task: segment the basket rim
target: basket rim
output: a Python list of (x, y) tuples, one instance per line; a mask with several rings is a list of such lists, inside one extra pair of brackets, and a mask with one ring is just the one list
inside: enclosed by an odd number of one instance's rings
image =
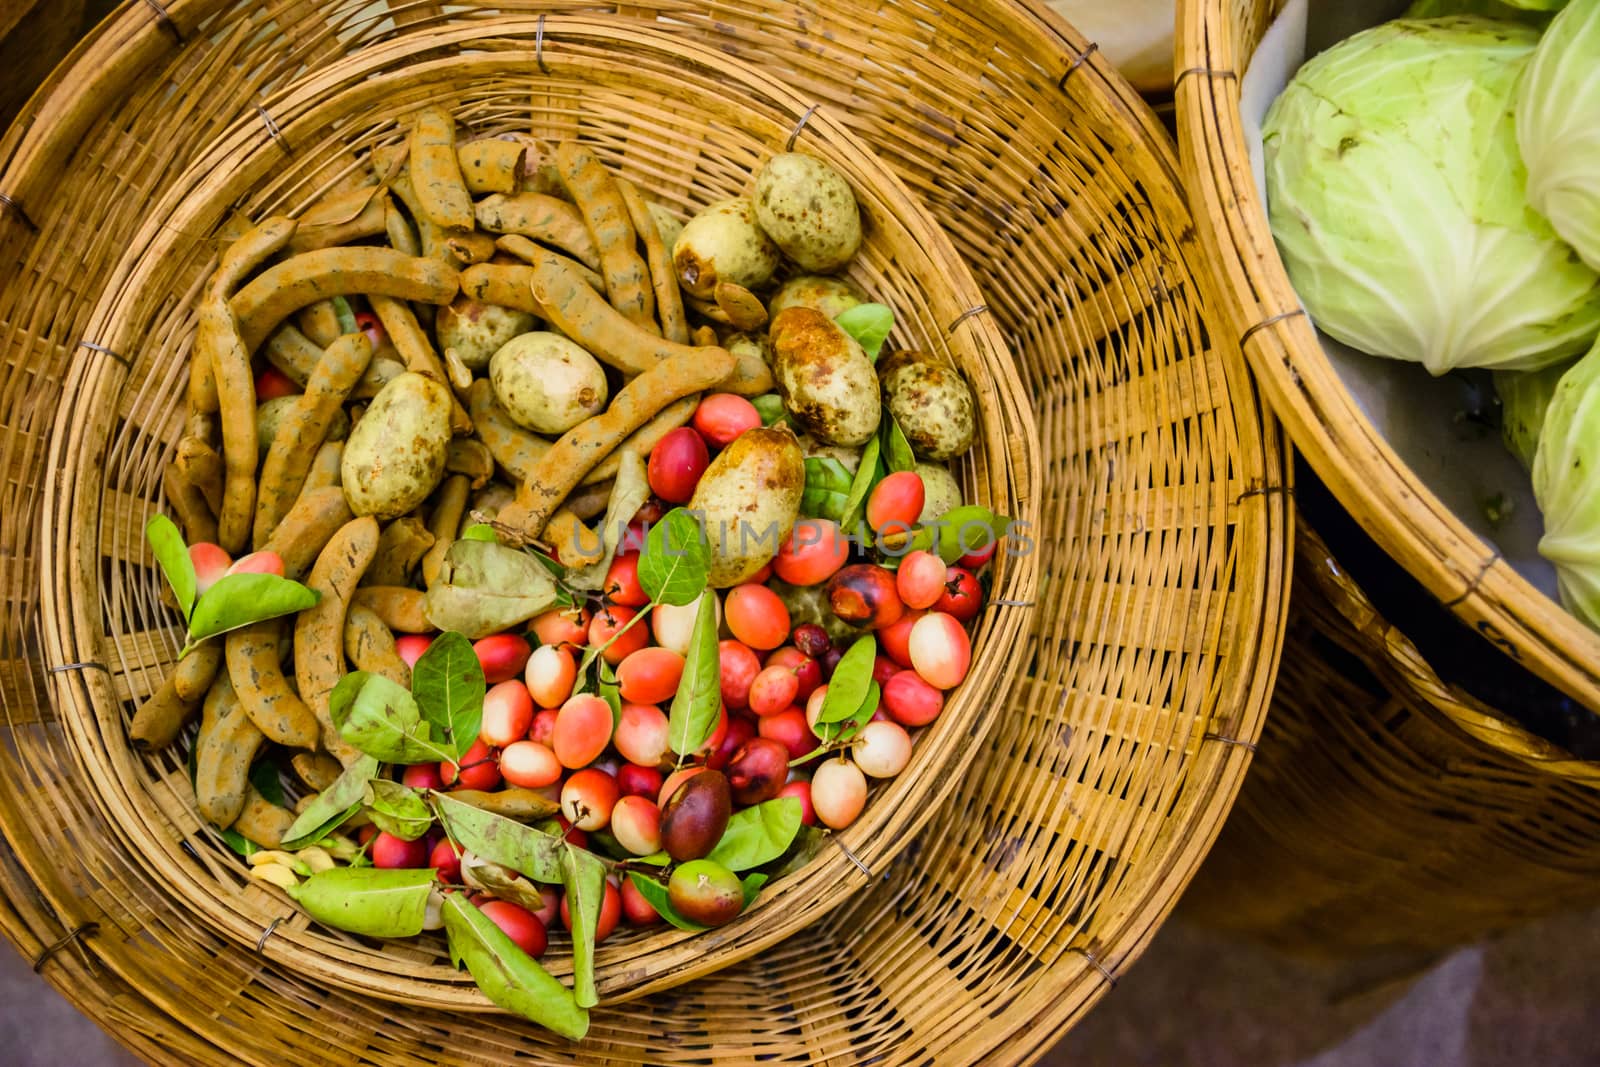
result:
[[(606, 1003), (624, 1002), (750, 956), (843, 903), (859, 881), (851, 854), (886, 865), (938, 809), (996, 718), (987, 712), (995, 693), (983, 687), (952, 703), (915, 759), (925, 773), (896, 779), (842, 836), (850, 851), (829, 849), (807, 865), (806, 873), (697, 949), (689, 936), (668, 928), (631, 940), (627, 961), (611, 961), (612, 986), (600, 975)], [(329, 115), (369, 109), (396, 85), (418, 83), (447, 92), (464, 59), (413, 56), (436, 50), (447, 33), (374, 44), (289, 86), (299, 106), (269, 102), (275, 120), (271, 131), (246, 115), (204, 150), (156, 205), (95, 310), (101, 341), (122, 349), (128, 339), (106, 327), (126, 327), (127, 307), (137, 307), (137, 282), (203, 215), (233, 202), (240, 186), (258, 187), (277, 160), (281, 139), (296, 143), (296, 133), (325, 127)], [(108, 662), (99, 617), (105, 588), (91, 561), (99, 554), (103, 483), (92, 457), (101, 454), (108, 425), (96, 422), (91, 438), (80, 421), (66, 417), (56, 421), (50, 450), (59, 461), (46, 482), (57, 530), (69, 532), (69, 547), (44, 553), (43, 564), (52, 581), (41, 604), (45, 622), (64, 643), (62, 660)], [(168, 788), (128, 751), (110, 684), (95, 674), (88, 704), (67, 699), (62, 717), (100, 802), (146, 813), (141, 830), (147, 847), (164, 847), (172, 885), (239, 945), (255, 944), (261, 935), (205, 876), (184, 869), (177, 844), (161, 828), (171, 816), (150, 798)], [(984, 430), (986, 479), (1003, 506), (1036, 520), (1042, 480), (1037, 433), (997, 325), (979, 315), (945, 342), (987, 368), (986, 382), (974, 382), (980, 400), (989, 394)], [(315, 961), (321, 978), (378, 997), (448, 1009), (491, 1010), (485, 998), (452, 968), (398, 962), (392, 953), (350, 944), (348, 938), (301, 919), (291, 907), (267, 953)], [(922, 291), (953, 320), (958, 309), (981, 304), (976, 280), (927, 211), (854, 133), (818, 112), (808, 128), (872, 184), (857, 189), (864, 204), (877, 202), (921, 252)], [(680, 68), (713, 69), (719, 57), (709, 46), (639, 29), (627, 32), (574, 17), (545, 29), (543, 60), (552, 72), (605, 89), (623, 41), (635, 54), (669, 55)], [(986, 612), (976, 647), (989, 649), (985, 671), (995, 686), (1006, 686), (1028, 645), (1018, 638), (1030, 625), (1038, 560), (1010, 559), (999, 576), (1007, 597)], [(115, 410), (124, 382), (116, 361), (107, 359), (69, 379), (62, 413)], [(751, 68), (740, 74), (741, 101), (752, 99), (761, 110), (749, 112), (755, 137), (778, 101), (799, 116), (801, 93)], [(531, 70), (534, 51), (498, 48), (466, 60), (478, 72)], [(536, 31), (536, 20), (508, 16), (493, 23), (496, 40)], [(220, 181), (213, 178), (224, 154), (238, 164)], [(482, 26), (458, 28), (462, 42), (483, 36)], [(667, 82), (663, 69), (650, 68), (655, 85)], [(610, 63), (590, 51), (610, 46)], [(889, 261), (907, 263), (906, 246)]]
[[(1384, 550), (1420, 581), (1438, 600), (1504, 654), (1591, 709), (1600, 712), (1600, 637), (1521, 575), (1489, 543), (1463, 523), (1404, 462), (1360, 410), (1327, 359), (1278, 254), (1250, 166), (1239, 108), (1241, 78), (1250, 57), (1234, 54), (1234, 5), (1226, 0), (1178, 0), (1178, 138), (1185, 184), (1220, 306), (1275, 413), (1322, 480)], [(1282, 3), (1270, 0), (1273, 15)]]

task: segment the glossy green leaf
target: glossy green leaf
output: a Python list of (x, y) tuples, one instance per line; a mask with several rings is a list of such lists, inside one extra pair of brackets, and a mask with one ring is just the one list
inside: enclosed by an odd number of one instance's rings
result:
[(379, 761), (368, 754), (351, 763), (328, 788), (316, 796), (298, 816), (285, 833), (281, 848), (292, 851), (318, 843), (359, 809), (364, 797), (367, 785), (378, 772)]
[(834, 322), (859, 343), (871, 361), (875, 362), (894, 324), (894, 316), (890, 307), (875, 303), (864, 303), (848, 309), (835, 317)]
[(597, 856), (564, 842), (560, 860), (568, 912), (572, 921), (571, 934), (575, 999), (581, 1007), (590, 1007), (597, 1003), (594, 973), (594, 945), (601, 904), (604, 896), (606, 867)]
[(189, 635), (191, 643), (255, 623), (308, 609), (318, 602), (320, 594), (299, 583), (276, 575), (261, 573), (226, 574), (198, 597), (190, 618)]
[(484, 698), (487, 687), (481, 664), (470, 641), (459, 632), (446, 632), (435, 638), (413, 666), (411, 691), (423, 720), (431, 725), (433, 736), (458, 759), (477, 740), (481, 724)]
[(613, 732), (620, 723), (622, 703), (620, 693), (620, 687), (616, 680), (602, 677), (598, 683), (597, 690), (598, 694), (607, 704), (612, 714)]
[(871, 490), (882, 475), (879, 459), (881, 449), (879, 437), (875, 436), (868, 440), (862, 451), (860, 463), (853, 479), (848, 497), (841, 511), (840, 526), (846, 531), (854, 531), (863, 519), (865, 507)]
[(257, 761), (251, 768), (249, 775), (250, 782), (265, 799), (276, 806), (283, 807), (291, 806), (287, 801), (277, 766), (267, 758)]
[(651, 493), (644, 459), (627, 449), (621, 451), (621, 458), (605, 515), (597, 531), (603, 539), (604, 549), (601, 558), (591, 564), (569, 571), (565, 584), (571, 589), (592, 592), (601, 592), (618, 548), (622, 544), (628, 523), (649, 498)]
[(481, 858), (497, 863), (537, 881), (549, 884), (560, 884), (564, 879), (561, 858), (565, 842), (562, 837), (471, 806), (442, 793), (432, 793), (431, 800), (448, 836)]
[(741, 884), (744, 900), (744, 908), (748, 909), (755, 900), (761, 889), (770, 878), (763, 872), (754, 872), (741, 879)]
[(423, 836), (434, 823), (433, 813), (419, 793), (401, 783), (385, 779), (376, 779), (369, 783), (370, 794), (365, 801), (370, 819), (379, 829), (403, 840), (411, 841)]
[(877, 649), (876, 638), (870, 633), (857, 638), (839, 661), (829, 682), (818, 717), (818, 722), (835, 723), (851, 718), (862, 706), (868, 695)]
[(512, 628), (557, 604), (561, 595), (554, 576), (537, 555), (489, 541), (457, 540), (448, 550), (437, 581), (427, 590), (424, 610), (430, 622), (442, 631), (458, 631), (473, 640)]
[(431, 725), (421, 718), (420, 711), (410, 692), (395, 682), (378, 675), (357, 671), (343, 676), (330, 695), (330, 715), (335, 726), (346, 741), (363, 752), (384, 762), (408, 765), (427, 762), (452, 762), (456, 755), (434, 737)]
[(800, 507), (800, 515), (828, 519), (837, 523), (843, 516), (845, 507), (848, 502), (853, 481), (852, 475), (840, 461), (831, 457), (806, 457), (804, 465), (806, 479)]
[(897, 421), (888, 409), (884, 408), (880, 423), (880, 436), (881, 456), (888, 472), (893, 473), (915, 470), (917, 462), (909, 443)]
[(287, 892), (314, 919), (328, 926), (360, 935), (381, 938), (399, 938), (416, 936), (422, 931), (429, 892), (437, 884), (436, 873), (431, 868), (397, 869), (335, 867), (311, 876)]
[(981, 549), (1005, 534), (1012, 520), (980, 505), (964, 505), (953, 509), (939, 519), (937, 526), (937, 552), (946, 564), (954, 564), (964, 554)]
[(669, 743), (673, 751), (682, 756), (691, 755), (703, 747), (716, 730), (721, 703), (720, 686), (720, 659), (715, 592), (704, 589), (697, 608), (682, 676), (669, 712)]
[(698, 932), (708, 928), (693, 922), (680, 915), (672, 905), (666, 885), (641, 872), (629, 872), (629, 879), (638, 891), (666, 922), (679, 929), (691, 932)]
[(726, 830), (707, 858), (735, 872), (749, 870), (778, 858), (788, 849), (801, 825), (802, 805), (798, 797), (780, 797), (737, 812), (730, 817)]
[(497, 543), (497, 535), (492, 525), (481, 523), (474, 523), (464, 528), (461, 532), (460, 539)]
[(821, 851), (827, 840), (827, 833), (818, 827), (803, 825), (795, 836), (794, 840), (781, 858), (769, 867), (770, 878), (774, 880), (796, 872), (811, 862)]
[(185, 619), (190, 619), (195, 604), (197, 585), (197, 579), (187, 547), (175, 523), (165, 515), (157, 514), (150, 519), (146, 526), (146, 536), (156, 561), (176, 600)]
[(692, 603), (705, 588), (709, 566), (709, 547), (700, 524), (690, 512), (680, 507), (672, 510), (650, 529), (638, 563), (638, 578), (644, 591), (654, 602), (682, 606)]
[[(850, 741), (860, 733), (876, 711), (881, 701), (881, 689), (875, 680), (870, 682), (867, 693), (860, 707), (846, 719), (836, 722), (823, 722), (819, 720), (814, 729), (816, 736), (825, 743)], [(825, 749), (817, 749), (802, 761), (809, 762), (810, 758), (824, 753)]]
[(238, 831), (228, 828), (219, 832), (222, 839), (228, 847), (242, 857), (247, 857), (262, 849), (244, 837)]
[(584, 1038), (588, 1028), (588, 1012), (578, 1004), (574, 995), (517, 946), (499, 927), (459, 893), (446, 897), (443, 908), (444, 925), (453, 962), (464, 965), (486, 997), (496, 1005), (574, 1041)]
[(770, 426), (788, 419), (789, 414), (780, 396), (775, 393), (768, 393), (751, 398), (751, 402), (756, 408), (764, 426)]

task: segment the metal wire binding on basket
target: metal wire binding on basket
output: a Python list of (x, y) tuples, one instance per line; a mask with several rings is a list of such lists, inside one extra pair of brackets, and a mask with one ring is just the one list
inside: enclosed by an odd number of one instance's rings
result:
[[(1193, 914), (1302, 953), (1335, 956), (1394, 953), (1410, 961), (1471, 940), (1523, 918), (1600, 901), (1600, 766), (1563, 751), (1519, 726), (1515, 715), (1490, 706), (1443, 681), (1407, 636), (1385, 620), (1318, 538), (1302, 534), (1285, 664), (1255, 767), (1232, 822), (1188, 903)], [(1332, 371), (1284, 273), (1248, 163), (1236, 77), (1192, 78), (1179, 86), (1180, 139), (1186, 176), (1201, 238), (1226, 270), (1215, 279), (1266, 391), (1311, 463), (1369, 535), (1444, 604), (1535, 673), (1595, 709), (1600, 639), (1514, 573), (1496, 549), (1465, 529), (1380, 441)], [(1240, 72), (1282, 4), (1268, 0), (1185, 0), (1179, 16), (1180, 67)], [(1351, 678), (1348, 654), (1371, 676), (1366, 686)]]
[[(1158, 126), (1095, 55), (1057, 90), (1057, 78), (1087, 47), (1051, 16), (1027, 6), (907, 3), (871, 11), (871, 54), (883, 76), (862, 84), (838, 31), (870, 16), (849, 3), (809, 4), (797, 49), (797, 6), (757, 0), (738, 11), (676, 2), (604, 16), (562, 4), (525, 4), (516, 26), (472, 5), (395, 4), (393, 22), (365, 3), (279, 5), (272, 34), (258, 34), (254, 6), (177, 0), (167, 6), (190, 42), (179, 50), (141, 7), (121, 11), (80, 52), (82, 66), (57, 78), (4, 146), (0, 186), (39, 196), (41, 239), (0, 227), (12, 263), (43, 278), (113, 271), (145, 219), (114, 204), (73, 160), (98, 159), (127, 174), (129, 201), (155, 202), (221, 138), (241, 151), (271, 145), (252, 106), (263, 101), (301, 154), (317, 155), (320, 133), (298, 138), (292, 85), (361, 50), (427, 48), (430, 57), (531, 45), (544, 14), (543, 53), (553, 71), (585, 55), (584, 33), (606, 30), (633, 45), (652, 32), (712, 46), (781, 80), (805, 106), (826, 100), (799, 145), (812, 150), (817, 123), (839, 123), (866, 137), (951, 234), (983, 281), (984, 293), (930, 320), (937, 328), (982, 302), (992, 313), (963, 322), (958, 338), (992, 320), (1006, 332), (1052, 468), (1037, 535), (1044, 582), (1022, 672), (926, 832), (886, 866), (846, 839), (878, 878), (831, 915), (742, 964), (595, 1016), (589, 1046), (565, 1046), (516, 1021), (347, 993), (306, 975), (290, 946), (308, 941), (301, 921), (279, 924), (256, 955), (265, 923), (227, 931), (182, 902), (210, 886), (266, 900), (265, 890), (241, 886), (231, 857), (200, 835), (177, 768), (150, 783), (150, 810), (182, 844), (154, 867), (71, 778), (75, 757), (53, 709), (96, 707), (107, 754), (129, 702), (149, 691), (170, 636), (123, 634), (107, 643), (113, 672), (41, 673), (118, 612), (153, 609), (154, 574), (128, 531), (138, 527), (166, 445), (95, 420), (3, 490), (11, 514), (35, 515), (60, 487), (55, 464), (109, 456), (125, 474), (113, 494), (81, 498), (100, 526), (78, 525), (76, 546), (106, 565), (105, 602), (67, 601), (69, 558), (21, 523), (55, 593), (45, 626), (22, 598), (6, 619), (0, 704), (18, 746), (0, 780), (0, 822), (27, 865), (0, 864), (0, 926), (31, 955), (86, 919), (102, 923), (85, 956), (59, 951), (43, 972), (142, 1054), (204, 1062), (280, 1062), (287, 1058), (449, 1059), (465, 1039), (482, 1059), (821, 1062), (1028, 1059), (1090, 1005), (1142, 950), (1214, 836), (1249, 758), (1245, 747), (1204, 742), (1207, 732), (1254, 738), (1275, 662), (1282, 607), (1285, 496), (1242, 492), (1283, 478), (1281, 452), (1231, 349), (1203, 328), (1194, 246)], [(62, 313), (19, 356), (41, 361), (78, 335), (120, 343), (99, 325), (177, 314), (137, 304), (103, 316), (74, 290), (53, 297)], [(118, 393), (127, 412), (172, 394), (182, 367), (153, 357), (141, 335), (135, 369)], [(61, 382), (35, 375), (0, 410), (59, 411)], [(127, 138), (127, 129), (168, 129), (173, 100), (202, 99), (192, 137)], [(338, 978), (370, 977), (368, 946), (345, 943)], [(2, 299), (43, 303), (41, 291), (11, 285)], [(967, 471), (969, 488), (1000, 476), (984, 462)], [(78, 368), (69, 402), (95, 383)], [(912, 837), (909, 814), (882, 831)], [(483, 1008), (458, 977), (461, 1006)]]

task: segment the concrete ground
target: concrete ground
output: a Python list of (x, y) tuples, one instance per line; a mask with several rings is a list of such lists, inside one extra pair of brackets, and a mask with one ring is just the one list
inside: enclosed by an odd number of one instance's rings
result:
[[(1411, 983), (1354, 995), (1342, 987), (1343, 978), (1175, 921), (1166, 927), (1143, 959), (1105, 1000), (1043, 1061), (1050, 1067), (1579, 1067), (1600, 1063), (1600, 1033), (1592, 990), (1600, 967), (1600, 913), (1551, 919), (1452, 954)], [(119, 1067), (137, 1062), (72, 1008), (16, 954), (0, 948), (0, 1043), (7, 1067)]]

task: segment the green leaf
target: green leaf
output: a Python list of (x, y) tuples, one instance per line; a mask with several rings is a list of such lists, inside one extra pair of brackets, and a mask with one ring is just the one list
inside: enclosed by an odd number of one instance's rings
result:
[(638, 563), (638, 577), (643, 589), (653, 602), (684, 606), (694, 601), (705, 588), (709, 566), (709, 547), (702, 528), (693, 514), (681, 507), (670, 511), (650, 529)]
[(591, 564), (569, 571), (565, 584), (571, 589), (598, 593), (602, 590), (618, 549), (623, 541), (628, 523), (649, 498), (651, 492), (644, 460), (631, 450), (622, 450), (621, 458), (604, 518), (597, 531), (603, 539), (604, 549), (600, 559)]
[(880, 425), (880, 438), (881, 454), (889, 473), (895, 473), (915, 470), (917, 461), (908, 441), (893, 414), (885, 407), (882, 413)]
[(198, 597), (190, 618), (189, 635), (191, 643), (258, 622), (298, 612), (314, 606), (320, 598), (318, 593), (297, 582), (276, 575), (261, 573), (226, 574)]
[(381, 938), (399, 938), (416, 936), (422, 931), (429, 893), (438, 882), (433, 868), (395, 869), (336, 867), (312, 875), (296, 887), (285, 891), (315, 920), (331, 927), (366, 936)]
[(433, 813), (419, 793), (401, 783), (385, 779), (377, 779), (369, 782), (370, 796), (366, 801), (371, 820), (380, 829), (406, 841), (416, 840), (424, 835), (433, 824)]
[(953, 564), (963, 555), (983, 548), (1006, 533), (1011, 520), (981, 505), (965, 505), (950, 510), (938, 520), (936, 551), (947, 564)]
[(408, 765), (429, 762), (454, 762), (454, 752), (438, 743), (433, 736), (431, 725), (422, 719), (417, 704), (408, 690), (387, 678), (357, 670), (344, 676), (330, 694), (330, 717), (343, 738), (361, 751), (384, 762)]
[(881, 477), (879, 460), (880, 452), (880, 440), (875, 436), (868, 440), (862, 451), (860, 463), (856, 472), (845, 505), (841, 510), (840, 527), (846, 531), (853, 531), (862, 520), (866, 503), (872, 488)]
[(770, 426), (788, 419), (789, 415), (781, 397), (775, 393), (768, 393), (751, 398), (751, 402), (756, 408), (764, 426)]
[(594, 975), (594, 944), (600, 909), (605, 889), (606, 866), (599, 858), (565, 842), (561, 854), (562, 881), (572, 925), (571, 933), (575, 1000), (581, 1007), (590, 1007), (597, 1003)]
[(538, 885), (505, 866), (486, 859), (467, 849), (460, 854), (462, 881), (470, 887), (487, 892), (496, 897), (516, 903), (533, 912), (539, 912), (544, 906), (544, 900)]
[(620, 685), (613, 679), (608, 680), (602, 676), (597, 686), (598, 694), (608, 705), (611, 711), (614, 731), (620, 723), (621, 717), (621, 708)]
[(358, 332), (360, 328), (352, 307), (344, 296), (334, 296), (330, 300), (336, 316), (337, 323), (341, 334), (352, 334)]
[(364, 755), (344, 770), (338, 779), (314, 798), (298, 816), (285, 833), (281, 848), (292, 851), (318, 843), (360, 808), (368, 784), (378, 772), (379, 761), (369, 755)]
[(669, 743), (673, 751), (682, 756), (692, 755), (705, 745), (717, 728), (720, 703), (720, 657), (715, 592), (704, 589), (697, 608), (682, 676), (669, 712)]
[(558, 604), (561, 595), (554, 576), (537, 555), (492, 542), (473, 540), (456, 540), (448, 550), (437, 581), (426, 592), (424, 610), (430, 622), (443, 631), (458, 631), (473, 640), (507, 630)]
[(413, 667), (411, 691), (423, 719), (433, 727), (433, 734), (458, 760), (477, 739), (481, 725), (484, 698), (487, 687), (482, 667), (470, 641), (459, 632), (444, 632), (434, 639)]
[(802, 805), (798, 797), (780, 797), (737, 812), (731, 816), (722, 837), (706, 858), (737, 872), (751, 869), (780, 857), (789, 847), (801, 825)]
[(779, 861), (771, 865), (770, 872), (771, 879), (777, 879), (796, 872), (808, 864), (819, 854), (827, 840), (827, 834), (816, 826), (802, 826), (791, 845)]
[(863, 705), (873, 680), (872, 675), (876, 653), (876, 638), (870, 633), (859, 637), (840, 659), (829, 682), (818, 717), (819, 723), (837, 723), (852, 717)]
[(461, 531), (461, 539), (497, 543), (497, 535), (492, 525), (480, 523), (475, 523), (468, 526)]
[(629, 879), (637, 890), (665, 921), (676, 928), (691, 932), (698, 932), (709, 928), (686, 919), (680, 915), (672, 905), (667, 887), (660, 882), (640, 872), (629, 872)]
[[(881, 689), (875, 680), (870, 682), (867, 694), (859, 708), (846, 719), (838, 722), (823, 722), (819, 720), (814, 729), (816, 736), (825, 743), (848, 741), (854, 739), (864, 728), (878, 708), (881, 700)], [(819, 748), (802, 760), (809, 763), (810, 755), (820, 755), (825, 751)]]
[(800, 506), (800, 515), (828, 519), (837, 523), (843, 516), (845, 506), (848, 502), (853, 481), (852, 475), (840, 461), (831, 457), (809, 457), (804, 460), (805, 485)]
[(744, 898), (744, 908), (749, 908), (756, 898), (760, 890), (770, 878), (763, 872), (754, 872), (741, 879), (741, 886)]
[(474, 807), (441, 793), (433, 793), (430, 798), (448, 836), (462, 846), (482, 858), (498, 864), (543, 883), (558, 884), (564, 880), (561, 858), (565, 843), (562, 837)]
[(280, 807), (292, 806), (287, 803), (277, 766), (269, 760), (264, 759), (256, 762), (251, 768), (249, 775), (250, 782), (263, 797), (271, 803)]
[(875, 362), (894, 324), (894, 316), (890, 307), (875, 303), (865, 303), (846, 310), (835, 317), (834, 322), (860, 344), (870, 361)]
[(446, 897), (443, 908), (444, 925), (453, 963), (464, 964), (483, 994), (496, 1005), (576, 1042), (585, 1036), (588, 1028), (588, 1014), (572, 993), (516, 945), (498, 926), (460, 893)]
[(146, 536), (158, 565), (174, 595), (186, 621), (191, 617), (196, 597), (197, 577), (185, 542), (175, 523), (165, 515), (157, 514), (150, 519), (146, 526)]

